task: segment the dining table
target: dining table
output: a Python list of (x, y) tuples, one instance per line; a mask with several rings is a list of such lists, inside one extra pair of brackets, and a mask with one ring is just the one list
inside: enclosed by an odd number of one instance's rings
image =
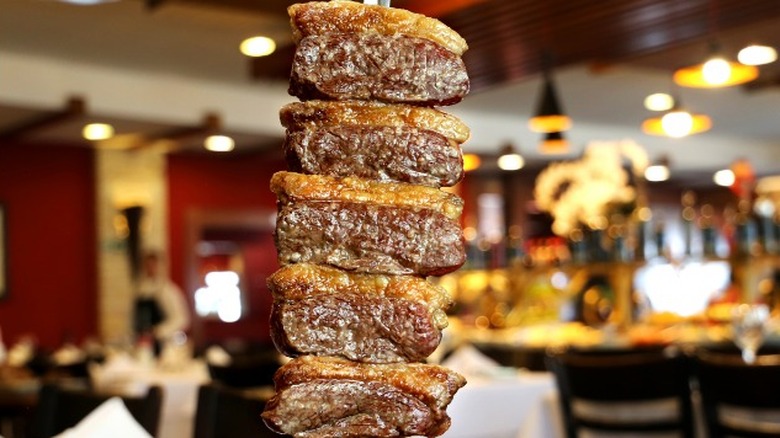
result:
[(20, 377), (18, 378), (4, 378), (0, 379), (0, 437), (5, 436), (9, 437), (20, 436), (25, 428), (30, 415), (37, 401), (38, 392), (40, 388), (40, 382), (38, 379), (29, 377)]
[(185, 438), (192, 437), (197, 406), (198, 388), (211, 380), (205, 361), (193, 359), (172, 367), (167, 367), (156, 364), (140, 364), (133, 362), (118, 365), (109, 363), (104, 367), (91, 369), (91, 377), (95, 389), (105, 392), (127, 395), (139, 395), (145, 393), (150, 386), (160, 386), (163, 391), (163, 400), (161, 408), (161, 420), (156, 438)]
[(535, 438), (563, 436), (556, 410), (549, 408), (549, 400), (556, 395), (554, 376), (550, 373), (510, 369), (498, 375), (474, 377), (468, 378), (468, 384), (457, 393), (447, 410), (452, 420), (451, 428), (442, 436), (446, 438)]

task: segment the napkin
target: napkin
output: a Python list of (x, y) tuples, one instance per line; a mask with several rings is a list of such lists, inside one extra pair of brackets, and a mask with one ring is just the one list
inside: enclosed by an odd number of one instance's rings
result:
[(88, 367), (89, 374), (92, 385), (97, 389), (102, 391), (128, 395), (142, 395), (149, 387), (143, 382), (138, 380), (138, 376), (148, 372), (148, 368), (134, 360), (130, 355), (121, 352), (120, 354), (112, 355), (104, 364), (90, 363)]
[(231, 356), (221, 347), (217, 345), (212, 345), (206, 350), (205, 354), (205, 358), (208, 364), (218, 366), (228, 366), (232, 361)]
[(54, 438), (104, 438), (109, 436), (113, 438), (153, 438), (135, 419), (127, 409), (123, 401), (117, 397), (112, 397), (99, 406), (72, 428), (68, 429)]
[(52, 361), (57, 365), (64, 366), (86, 361), (86, 354), (79, 348), (73, 344), (67, 343), (52, 354)]
[(22, 367), (32, 360), (35, 354), (35, 345), (33, 341), (25, 338), (13, 345), (7, 352), (6, 360), (9, 366), (16, 367)]
[(455, 371), (463, 375), (467, 378), (472, 377), (494, 377), (505, 374), (505, 368), (498, 363), (481, 352), (471, 344), (464, 344), (457, 349), (446, 359), (442, 363), (442, 365)]

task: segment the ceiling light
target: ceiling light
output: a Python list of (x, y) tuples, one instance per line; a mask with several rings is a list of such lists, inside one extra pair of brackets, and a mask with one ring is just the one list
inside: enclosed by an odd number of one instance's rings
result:
[(653, 111), (666, 111), (670, 109), (674, 106), (674, 100), (672, 96), (666, 93), (655, 93), (647, 96), (644, 101), (644, 105), (646, 109)]
[(463, 167), (465, 172), (473, 171), (479, 168), (481, 164), (481, 159), (477, 154), (473, 154), (469, 153), (470, 154), (463, 154)]
[(240, 45), (240, 51), (245, 55), (251, 57), (263, 57), (272, 54), (276, 48), (276, 44), (274, 40), (268, 37), (262, 36), (255, 36), (243, 40)]
[(717, 47), (712, 51), (716, 54), (703, 63), (679, 69), (674, 73), (673, 78), (675, 83), (681, 86), (699, 88), (716, 88), (742, 84), (753, 80), (758, 77), (758, 70), (755, 66), (749, 65), (744, 65), (737, 62), (727, 60), (722, 56), (717, 53)]
[(675, 138), (679, 138), (698, 133), (704, 132), (710, 129), (712, 125), (711, 119), (705, 115), (692, 113), (682, 108), (679, 103), (679, 99), (675, 99), (677, 105), (661, 116), (647, 119), (642, 123), (642, 128), (643, 132), (650, 135), (665, 136)]
[(692, 131), (694, 120), (692, 114), (684, 110), (675, 110), (668, 112), (662, 116), (661, 121), (662, 128), (669, 136), (677, 138), (687, 136)]
[(516, 152), (513, 146), (507, 145), (502, 148), (502, 152), (497, 161), (497, 164), (500, 169), (508, 171), (512, 171), (521, 169), (525, 164), (525, 160), (520, 154)]
[(686, 112), (687, 116), (684, 114), (678, 114), (682, 111), (676, 111), (665, 114), (663, 117), (656, 117), (647, 119), (643, 122), (642, 127), (643, 132), (650, 135), (665, 136), (678, 138), (706, 131), (710, 129), (712, 125), (711, 119), (707, 116), (702, 114), (694, 114)]
[(729, 187), (733, 185), (736, 179), (733, 171), (729, 169), (725, 169), (714, 172), (713, 180), (717, 185), (725, 187)]
[(561, 132), (570, 129), (572, 123), (570, 118), (566, 115), (562, 111), (554, 85), (550, 74), (545, 72), (541, 95), (538, 100), (537, 109), (534, 117), (529, 120), (529, 130), (540, 133)]
[(93, 141), (105, 140), (111, 138), (114, 134), (114, 128), (112, 125), (104, 123), (91, 123), (84, 126), (82, 130), (82, 134), (84, 138), (88, 140)]
[(646, 180), (652, 182), (659, 182), (668, 180), (670, 176), (669, 162), (668, 158), (664, 157), (653, 164), (649, 166), (645, 170), (644, 175)]
[(771, 63), (777, 60), (777, 52), (772, 46), (754, 45), (750, 45), (740, 50), (738, 54), (738, 61), (743, 64), (751, 66), (762, 65)]
[(538, 151), (544, 154), (564, 154), (569, 152), (569, 143), (564, 137), (562, 132), (550, 132), (552, 133), (547, 133), (539, 144)]
[(208, 150), (214, 152), (227, 152), (232, 151), (235, 147), (235, 142), (231, 137), (223, 135), (212, 135), (207, 137), (204, 143), (204, 147)]

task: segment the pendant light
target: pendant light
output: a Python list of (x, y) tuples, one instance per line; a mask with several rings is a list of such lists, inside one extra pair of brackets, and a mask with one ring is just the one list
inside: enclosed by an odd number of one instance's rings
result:
[(679, 96), (673, 99), (673, 107), (662, 115), (646, 119), (642, 124), (642, 131), (648, 135), (665, 136), (675, 138), (679, 138), (698, 133), (704, 132), (710, 129), (712, 125), (711, 119), (707, 116), (703, 114), (692, 113), (684, 108), (680, 102)]
[(501, 153), (497, 160), (498, 167), (502, 170), (509, 171), (518, 170), (524, 167), (525, 163), (525, 160), (520, 153), (519, 154), (513, 145), (507, 144), (501, 149)]
[(571, 120), (562, 110), (554, 84), (551, 75), (547, 69), (545, 69), (541, 93), (539, 97), (535, 116), (529, 120), (529, 129), (535, 132), (542, 133), (561, 132), (570, 129), (572, 124)]
[(718, 26), (720, 15), (719, 0), (709, 0), (708, 14), (710, 38), (709, 52), (710, 57), (702, 63), (678, 69), (673, 76), (674, 82), (680, 86), (698, 88), (718, 88), (732, 86), (752, 81), (758, 77), (758, 70), (755, 66), (742, 64), (726, 58), (717, 42)]
[(753, 44), (748, 46), (747, 46), (740, 50), (737, 57), (739, 62), (745, 65), (750, 65), (755, 66), (768, 64), (776, 61), (778, 56), (775, 48), (771, 46)]
[(470, 172), (475, 170), (479, 168), (481, 164), (481, 160), (480, 156), (474, 153), (463, 153), (463, 166), (464, 172)]
[(642, 129), (644, 133), (651, 135), (664, 136), (678, 138), (707, 131), (711, 128), (712, 124), (711, 120), (707, 115), (692, 113), (682, 108), (674, 108), (660, 117), (655, 117), (647, 119), (642, 123)]
[(545, 134), (542, 140), (538, 145), (538, 149), (540, 153), (549, 155), (564, 154), (569, 152), (569, 143), (565, 138), (562, 132), (557, 131)]
[(758, 71), (757, 67), (750, 65), (745, 65), (738, 62), (728, 60), (722, 55), (715, 51), (712, 56), (703, 63), (678, 69), (673, 76), (674, 82), (681, 86), (697, 88), (716, 88), (732, 86), (750, 82), (758, 77)]
[(669, 160), (668, 156), (663, 156), (645, 169), (644, 174), (646, 180), (652, 182), (659, 182), (668, 180), (670, 176)]

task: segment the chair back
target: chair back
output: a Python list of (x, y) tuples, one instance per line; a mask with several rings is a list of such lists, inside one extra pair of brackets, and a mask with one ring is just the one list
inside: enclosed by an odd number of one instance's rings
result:
[(699, 388), (708, 436), (715, 438), (727, 436), (754, 437), (780, 437), (780, 355), (758, 355), (754, 364), (746, 364), (738, 354), (720, 354), (709, 352), (701, 352), (695, 356), (694, 369)]
[[(54, 384), (44, 384), (40, 391), (37, 405), (33, 413), (29, 434), (30, 438), (48, 438), (58, 434), (74, 426), (112, 396), (88, 390), (77, 390), (61, 387)], [(162, 388), (152, 385), (144, 396), (136, 397), (125, 396), (121, 397), (128, 410), (143, 428), (153, 436), (157, 434), (159, 425), (162, 400)]]
[(213, 384), (202, 385), (199, 389), (195, 423), (195, 431), (194, 438), (216, 438), (220, 437), (243, 438), (252, 438), (279, 437), (264, 425), (261, 415), (265, 406), (266, 398), (249, 391), (226, 387), (221, 385)]
[(583, 429), (618, 433), (678, 431), (683, 437), (693, 437), (694, 424), (690, 394), (690, 376), (688, 362), (683, 355), (650, 352), (610, 354), (606, 353), (588, 354), (569, 352), (555, 354), (548, 357), (548, 368), (554, 373), (559, 392), (560, 405), (567, 437), (572, 438), (579, 436)]
[(273, 386), (273, 376), (280, 366), (278, 351), (273, 347), (263, 346), (232, 353), (230, 364), (220, 365), (209, 363), (208, 366), (210, 375), (213, 381), (225, 386), (242, 389), (254, 388), (266, 386)]

